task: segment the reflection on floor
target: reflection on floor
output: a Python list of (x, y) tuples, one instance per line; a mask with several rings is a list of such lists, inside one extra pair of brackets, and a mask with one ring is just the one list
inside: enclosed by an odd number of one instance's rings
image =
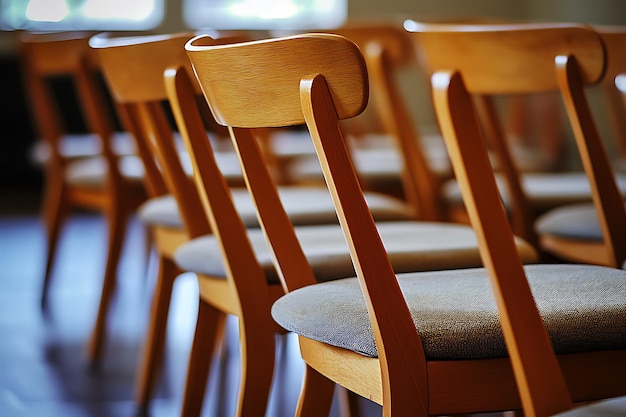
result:
[[(104, 224), (100, 216), (92, 214), (77, 214), (72, 216), (65, 227), (50, 288), (49, 312), (43, 316), (39, 304), (45, 246), (43, 231), (37, 212), (37, 198), (29, 195), (8, 196), (0, 192), (0, 417), (134, 417), (138, 413), (133, 399), (135, 374), (153, 287), (154, 266), (147, 255), (144, 232), (138, 221), (132, 223), (119, 271), (119, 282), (109, 318), (109, 335), (103, 359), (97, 370), (88, 369), (85, 350), (98, 305), (104, 260)], [(182, 274), (176, 281), (170, 310), (165, 364), (150, 412), (150, 417), (170, 417), (179, 416), (187, 359), (197, 312), (197, 286), (193, 274)], [(213, 368), (204, 403), (203, 416), (217, 417), (234, 415), (239, 374), (237, 321), (229, 318), (225, 342)], [(278, 369), (267, 412), (268, 417), (293, 417), (302, 375), (302, 364), (295, 336), (289, 335), (279, 337)], [(381, 416), (381, 407), (361, 398), (362, 417)], [(330, 417), (341, 417), (340, 407), (334, 402)]]
[[(0, 417), (85, 417), (136, 416), (136, 409), (133, 399), (135, 373), (152, 291), (153, 262), (147, 260), (143, 230), (137, 222), (133, 222), (119, 271), (119, 284), (109, 320), (109, 336), (100, 368), (92, 371), (87, 365), (85, 349), (98, 304), (103, 266), (104, 224), (99, 216), (90, 214), (73, 215), (65, 228), (50, 289), (49, 312), (44, 316), (39, 307), (39, 302), (45, 245), (43, 231), (36, 209), (12, 211), (0, 206)], [(171, 306), (165, 366), (151, 410), (151, 417), (178, 416), (188, 356), (197, 308), (197, 290), (194, 275), (186, 274), (177, 279)], [(203, 416), (230, 416), (234, 414), (236, 389), (238, 382), (238, 344), (236, 319), (229, 319), (226, 340), (217, 362), (207, 391)], [(284, 336), (279, 339), (281, 349), (278, 360), (281, 366), (269, 405), (268, 416), (293, 416), (300, 384), (302, 366), (295, 336)], [(365, 416), (380, 415), (380, 407), (366, 402)], [(333, 416), (340, 415), (336, 403), (333, 407)]]

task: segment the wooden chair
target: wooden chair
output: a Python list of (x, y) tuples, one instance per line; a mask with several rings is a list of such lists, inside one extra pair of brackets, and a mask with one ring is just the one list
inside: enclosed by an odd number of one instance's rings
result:
[[(59, 33), (42, 35), (34, 34), (24, 35), (19, 42), (24, 61), (24, 74), (37, 126), (46, 145), (45, 179), (46, 183), (43, 204), (43, 214), (48, 245), (41, 306), (46, 306), (53, 263), (56, 253), (59, 235), (63, 223), (72, 209), (88, 209), (102, 212), (106, 219), (108, 240), (102, 295), (96, 321), (94, 334), (89, 347), (89, 358), (94, 364), (99, 359), (106, 329), (105, 321), (116, 278), (118, 264), (129, 218), (146, 197), (143, 181), (143, 168), (140, 160), (134, 155), (120, 155), (114, 146), (115, 141), (128, 141), (115, 132), (113, 120), (108, 108), (105, 94), (100, 85), (98, 62), (89, 50), (88, 41), (90, 33)], [(68, 149), (69, 141), (65, 133), (63, 121), (50, 82), (58, 77), (67, 77), (75, 88), (88, 127), (92, 133), (88, 141), (98, 140), (99, 152), (91, 157), (77, 158), (75, 153)]]
[[(216, 140), (207, 136), (205, 112), (211, 117), (196, 82), (193, 94), (186, 97), (184, 102), (173, 107), (179, 126), (172, 126), (166, 115), (167, 99), (164, 71), (169, 67), (182, 68), (192, 76), (192, 70), (183, 45), (192, 35), (185, 33), (167, 35), (119, 37), (109, 34), (100, 34), (93, 37), (89, 43), (98, 53), (106, 80), (127, 128), (138, 140), (137, 147), (146, 167), (147, 177), (152, 185), (152, 197), (139, 208), (139, 217), (150, 228), (159, 262), (157, 282), (152, 305), (149, 325), (138, 374), (136, 400), (141, 409), (147, 409), (155, 387), (164, 347), (168, 312), (172, 289), (176, 277), (185, 270), (178, 267), (174, 261), (174, 254), (182, 244), (212, 232), (189, 173), (193, 170), (184, 166), (190, 162), (186, 152), (182, 152), (178, 127), (183, 137), (203, 145), (211, 140), (216, 146)], [(336, 216), (330, 196), (324, 187), (281, 187), (280, 191), (291, 220), (298, 225), (336, 223)], [(406, 220), (412, 217), (411, 209), (400, 201), (380, 194), (368, 193), (367, 197), (375, 217), (380, 220)], [(246, 188), (231, 188), (230, 194), (245, 226), (257, 228), (258, 223), (254, 207)], [(238, 159), (224, 152), (213, 152), (221, 175), (230, 187), (242, 182)], [(249, 39), (240, 34), (236, 37), (222, 38), (221, 42)], [(213, 243), (213, 259), (220, 260), (219, 249)], [(202, 297), (212, 301), (217, 294), (207, 296), (203, 290)], [(261, 234), (257, 232), (257, 242), (263, 243)], [(184, 106), (185, 118), (179, 114)], [(209, 242), (216, 242), (214, 238), (209, 238)]]
[[(210, 228), (202, 213), (199, 199), (187, 174), (184, 169), (179, 149), (176, 145), (165, 108), (161, 103), (166, 98), (162, 74), (170, 62), (184, 62), (184, 43), (193, 36), (187, 32), (174, 36), (166, 35), (118, 37), (103, 33), (92, 37), (90, 45), (100, 59), (104, 76), (125, 126), (137, 139), (137, 148), (145, 166), (147, 179), (150, 186), (150, 197), (138, 210), (139, 219), (149, 228), (158, 262), (157, 273), (148, 326), (138, 368), (135, 399), (140, 409), (146, 411), (153, 396), (162, 362), (166, 332), (168, 312), (175, 278), (182, 273), (173, 261), (173, 254), (178, 246), (192, 238), (210, 232)], [(131, 49), (126, 46), (143, 43), (148, 47)], [(142, 64), (138, 69), (137, 59)]]
[[(517, 409), (522, 407), (498, 322), (498, 312), (490, 296), (488, 274), (494, 270), (493, 280), (501, 280), (500, 267), (513, 275), (500, 283), (513, 298), (530, 294), (511, 231), (500, 201), (490, 167), (484, 167), (471, 182), (480, 197), (466, 201), (480, 237), (480, 246), (488, 269), (466, 269), (400, 275), (397, 282), (385, 239), (370, 215), (339, 126), (339, 120), (357, 115), (365, 105), (368, 84), (365, 63), (356, 45), (339, 36), (314, 34), (230, 46), (202, 47), (196, 38), (186, 46), (203, 90), (218, 121), (230, 127), (282, 283), (288, 293), (273, 304), (272, 315), (281, 326), (300, 335), (301, 354), (308, 365), (298, 415), (317, 416), (327, 414), (334, 382), (384, 405), (383, 415), (434, 415)], [(306, 119), (348, 243), (358, 278), (319, 283), (300, 246), (298, 237), (284, 216), (266, 173), (259, 150), (250, 137), (250, 127), (298, 124)], [(547, 266), (526, 266), (542, 308), (561, 310), (558, 295), (575, 296), (586, 279), (606, 288), (597, 291), (588, 287), (584, 292), (585, 303), (616, 304), (608, 324), (600, 328), (593, 317), (561, 320), (550, 324), (551, 331), (574, 324), (587, 328), (579, 334), (581, 346), (557, 345), (564, 371), (576, 402), (624, 394), (626, 386), (621, 377), (625, 370), (624, 321), (625, 302), (622, 296), (626, 272), (593, 266)], [(462, 153), (455, 152), (454, 164), (462, 154), (486, 163), (484, 144), (471, 113), (464, 109), (454, 114), (462, 116), (471, 141)], [(532, 58), (539, 45), (561, 51), (562, 39), (586, 30), (577, 27), (533, 32)], [(602, 43), (587, 47), (598, 55), (589, 59), (600, 63), (592, 70), (599, 79), (603, 68)], [(509, 32), (494, 30), (486, 45), (487, 50)], [(541, 56), (547, 60), (533, 59), (530, 68), (536, 68), (540, 62), (554, 70), (552, 57)], [(518, 341), (522, 349), (532, 348), (532, 331)], [(473, 204), (478, 203), (485, 227), (480, 227)], [(521, 40), (516, 52), (528, 52)], [(601, 329), (613, 336), (595, 337)], [(509, 31), (527, 40), (526, 32)], [(271, 102), (273, 112), (261, 111)], [(553, 73), (541, 72), (539, 81)], [(549, 341), (543, 337), (539, 343), (545, 347)], [(513, 308), (527, 305), (530, 297)], [(473, 31), (461, 34), (471, 40)], [(252, 107), (241, 105), (250, 102), (258, 103)], [(462, 179), (464, 193), (469, 189)], [(499, 256), (488, 256), (492, 249)]]
[[(621, 236), (624, 224), (620, 223), (622, 214), (604, 214), (596, 203), (580, 203), (579, 204), (565, 205), (551, 210), (536, 218), (535, 227), (541, 249), (559, 258), (570, 261), (621, 267), (626, 259), (626, 248)], [(620, 100), (619, 90), (616, 86), (616, 80), (621, 72), (626, 71), (626, 62), (623, 51), (626, 46), (626, 27), (596, 27), (603, 39), (607, 53), (607, 67), (605, 77), (600, 85), (602, 96), (606, 99), (608, 119), (614, 121), (613, 132), (615, 136), (614, 148), (618, 150), (623, 144), (620, 117), (623, 119), (626, 112), (624, 105)], [(608, 159), (612, 166), (619, 167), (619, 158)], [(605, 187), (604, 182), (599, 182), (599, 187)], [(607, 140), (603, 146), (609, 145)]]
[[(357, 44), (365, 57), (369, 73), (370, 91), (369, 103), (364, 112), (357, 117), (342, 121), (342, 130), (346, 136), (363, 189), (372, 189), (402, 196), (415, 210), (417, 217), (421, 220), (438, 221), (447, 220), (446, 202), (442, 200), (441, 185), (452, 176), (451, 167), (441, 137), (437, 135), (421, 135), (408, 109), (398, 83), (402, 73), (418, 68), (413, 44), (410, 37), (397, 21), (354, 21), (327, 32), (345, 36)], [(302, 159), (292, 166), (292, 177), (297, 178), (317, 176), (322, 177), (321, 169), (315, 155), (311, 155), (310, 160)], [(311, 148), (309, 135), (305, 138)]]
[[(498, 170), (498, 182), (505, 205), (509, 211), (515, 233), (539, 247), (538, 238), (535, 228), (537, 217), (547, 211), (566, 204), (587, 203), (591, 201), (592, 191), (584, 173), (576, 171), (552, 172), (522, 172), (506, 138), (498, 110), (494, 102), (495, 96), (508, 97), (503, 95), (477, 96), (477, 98), (483, 127)], [(452, 218), (461, 221), (468, 216), (462, 204), (460, 188), (456, 180), (443, 184), (444, 199), (451, 208)], [(626, 191), (626, 177), (618, 173), (617, 177), (619, 189), (623, 195)], [(404, 23), (409, 30), (413, 26), (419, 26), (419, 22), (408, 20)], [(419, 57), (424, 55), (420, 53), (421, 45), (415, 43)]]
[[(481, 237), (481, 250), (498, 308), (503, 333), (524, 414), (530, 416), (587, 416), (620, 415), (626, 412), (626, 396), (573, 409), (573, 401), (585, 401), (584, 396), (597, 388), (590, 384), (584, 391), (577, 385), (587, 377), (583, 368), (571, 373), (567, 355), (559, 354), (559, 349), (530, 270), (525, 271), (519, 263), (506, 258), (505, 253), (512, 253), (510, 229), (505, 232), (506, 216), (499, 201), (499, 191), (493, 179), (471, 94), (500, 93), (505, 89), (547, 91), (559, 89), (565, 102), (583, 164), (592, 186), (594, 199), (601, 213), (613, 213), (610, 219), (623, 222), (623, 204), (612, 174), (608, 157), (596, 129), (584, 92), (584, 86), (599, 82), (604, 72), (602, 38), (583, 25), (556, 25), (483, 28), (484, 32), (470, 35), (462, 28), (456, 33), (449, 33), (450, 28), (423, 28), (424, 32), (417, 34), (433, 64), (432, 84), (435, 108), (475, 230)], [(600, 291), (595, 312), (585, 311), (584, 316), (596, 315), (603, 308), (619, 310), (615, 317), (620, 323), (626, 313), (626, 278), (620, 269), (612, 286), (617, 295), (618, 307), (603, 299)], [(567, 299), (566, 291), (585, 292), (601, 277), (592, 272), (577, 283), (559, 287), (553, 296)], [(463, 49), (461, 65), (440, 58), (444, 46)], [(623, 366), (625, 328), (622, 324), (619, 330), (622, 340), (619, 353), (622, 359), (610, 358), (612, 351), (603, 351), (605, 363)], [(604, 382), (618, 388), (605, 396), (624, 395), (626, 383), (613, 373)], [(574, 310), (581, 308), (575, 300), (566, 300)], [(612, 274), (611, 269), (595, 267), (599, 271)], [(571, 320), (566, 309), (561, 320)], [(599, 338), (606, 329), (595, 328)], [(584, 273), (585, 266), (580, 266), (576, 273)], [(598, 366), (593, 361), (586, 366)], [(519, 76), (527, 71), (530, 76)], [(516, 65), (529, 65), (521, 69)], [(571, 266), (555, 266), (566, 269)], [(489, 59), (495, 55), (499, 60)], [(569, 329), (580, 332), (584, 329)], [(470, 36), (475, 39), (461, 39)]]
[[(240, 393), (240, 411), (260, 409), (258, 400), (266, 398), (268, 386), (259, 385), (264, 379), (269, 384), (273, 364), (273, 337), (261, 332), (278, 331), (268, 313), (273, 300), (285, 291), (291, 291), (306, 284), (337, 279), (355, 274), (339, 224), (321, 229), (293, 227), (286, 214), (261, 148), (253, 136), (254, 129), (301, 125), (303, 121), (298, 85), (303, 74), (314, 74), (321, 71), (330, 76), (334, 91), (342, 98), (351, 95), (338, 110), (341, 119), (358, 114), (366, 106), (368, 85), (364, 62), (356, 45), (336, 35), (313, 34), (230, 45), (207, 46), (208, 38), (199, 37), (189, 41), (186, 47), (204, 94), (217, 121), (228, 128), (240, 158), (246, 182), (255, 202), (264, 231), (272, 245), (271, 251), (251, 233), (246, 237), (240, 227), (237, 234), (235, 215), (224, 192), (212, 185), (221, 183), (206, 142), (198, 143), (192, 140), (189, 144), (197, 181), (213, 230), (222, 246), (226, 258), (224, 275), (238, 291), (233, 296), (239, 302), (229, 309), (239, 314), (244, 354), (257, 356), (265, 352), (261, 361), (266, 368), (263, 380), (258, 372), (260, 365), (248, 358), (243, 370), (256, 373), (242, 378), (247, 385)], [(374, 227), (380, 232), (390, 254), (391, 262), (396, 271), (433, 270), (450, 267), (467, 268), (477, 253), (475, 240), (463, 251), (450, 248), (469, 227), (444, 223), (405, 221), (401, 222), (377, 222)], [(199, 398), (204, 394), (204, 385), (200, 385), (197, 374), (208, 364), (207, 352), (213, 343), (203, 328), (198, 326), (193, 348), (187, 387)], [(191, 265), (188, 255), (194, 251), (203, 257), (204, 267), (197, 263), (187, 268), (208, 275), (218, 276), (216, 267), (209, 258), (210, 246), (197, 239), (180, 248), (175, 257), (181, 265)], [(168, 74), (168, 82), (175, 86), (179, 103), (186, 103), (193, 90), (183, 71)], [(207, 298), (218, 290), (207, 291), (221, 282), (207, 279), (200, 285), (205, 285)], [(224, 303), (224, 292), (204, 308), (212, 310)], [(342, 173), (357, 181), (346, 159)], [(253, 394), (250, 389), (261, 395), (255, 404), (250, 398)], [(267, 263), (278, 256), (275, 270)], [(184, 109), (179, 112), (182, 117), (187, 113)], [(261, 300), (259, 294), (270, 294)], [(346, 149), (342, 148), (343, 155), (347, 158)], [(420, 234), (424, 240), (415, 239)]]
[(622, 95), (616, 85), (616, 78), (621, 74), (626, 73), (626, 59), (621, 51), (626, 41), (626, 26), (617, 26), (595, 25), (594, 29), (600, 33), (606, 46), (609, 55), (605, 77), (600, 85), (601, 97), (604, 101), (604, 105), (603, 109), (606, 114), (606, 120), (610, 125), (609, 134), (613, 137), (607, 138), (607, 144), (613, 152), (611, 162), (617, 171), (624, 171), (626, 156), (626, 119), (624, 116), (626, 109)]

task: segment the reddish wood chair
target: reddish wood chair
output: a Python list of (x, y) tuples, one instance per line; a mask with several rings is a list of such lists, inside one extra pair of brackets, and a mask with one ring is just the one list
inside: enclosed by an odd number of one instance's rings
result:
[[(89, 41), (99, 56), (105, 77), (126, 127), (137, 139), (139, 154), (142, 156), (153, 195), (139, 210), (139, 217), (151, 230), (159, 263), (158, 277), (154, 295), (149, 325), (138, 374), (136, 400), (141, 409), (147, 409), (157, 381), (164, 346), (168, 312), (172, 289), (176, 277), (183, 271), (202, 272), (194, 267), (208, 260), (218, 263), (217, 273), (209, 274), (211, 279), (200, 277), (200, 288), (211, 287), (207, 282), (217, 281), (222, 292), (201, 291), (201, 304), (216, 305), (223, 309), (222, 315), (236, 310), (223, 297), (224, 273), (219, 248), (202, 206), (201, 199), (192, 182), (192, 169), (189, 156), (184, 150), (181, 137), (200, 146), (225, 147), (212, 134), (207, 137), (207, 129), (214, 123), (196, 82), (182, 99), (177, 99), (172, 106), (176, 124), (170, 124), (165, 111), (169, 105), (164, 74), (168, 68), (181, 68), (182, 74), (193, 73), (183, 45), (192, 35), (185, 33), (164, 35), (117, 37), (113, 34), (98, 34)], [(313, 225), (336, 223), (336, 215), (330, 196), (324, 187), (280, 187), (281, 197), (293, 222), (299, 225)], [(239, 162), (231, 147), (231, 152), (219, 151), (211, 152), (211, 159), (216, 160), (220, 177), (230, 186), (228, 192), (245, 227), (258, 228), (258, 222), (253, 203), (246, 188), (235, 187), (243, 183)], [(410, 208), (400, 200), (376, 193), (368, 193), (369, 206), (377, 220), (408, 220), (413, 216)], [(209, 246), (207, 255), (191, 256), (191, 265), (184, 262), (180, 268), (175, 262), (175, 254), (179, 247), (203, 236), (203, 242)], [(241, 33), (234, 37), (221, 38), (218, 42), (232, 42), (251, 39)], [(262, 233), (255, 233), (257, 244), (265, 245)], [(344, 265), (350, 263), (346, 253)]]
[[(336, 35), (310, 34), (292, 37), (229, 45), (206, 46), (207, 38), (199, 37), (191, 40), (186, 47), (206, 98), (218, 122), (229, 127), (234, 144), (240, 156), (248, 187), (253, 196), (265, 234), (271, 245), (270, 259), (275, 259), (277, 276), (270, 281), (272, 289), (281, 280), (284, 290), (291, 291), (306, 285), (354, 274), (352, 267), (337, 274), (338, 263), (330, 269), (325, 262), (347, 254), (348, 247), (336, 244), (336, 235), (327, 234), (318, 240), (317, 248), (305, 231), (293, 226), (286, 215), (261, 148), (253, 136), (254, 129), (298, 125), (304, 122), (299, 86), (303, 77), (320, 73), (328, 77), (334, 95), (342, 104), (334, 108), (324, 101), (325, 120), (338, 130), (337, 117), (344, 119), (360, 114), (366, 104), (368, 82), (363, 59), (356, 45)], [(257, 282), (253, 285), (258, 289), (243, 292), (251, 283), (245, 279), (254, 261), (244, 270), (245, 237), (235, 237), (232, 218), (226, 210), (221, 193), (210, 185), (220, 182), (214, 176), (208, 150), (195, 145), (190, 151), (203, 180), (198, 184), (201, 193), (206, 194), (205, 207), (213, 215), (213, 232), (222, 234), (220, 239), (232, 269), (229, 277), (240, 290), (238, 294), (241, 306), (257, 305), (257, 315), (240, 316), (240, 321), (246, 328), (245, 341), (256, 356), (261, 342), (252, 343), (247, 333), (258, 336), (261, 317), (268, 318), (264, 328), (273, 329), (275, 325), (264, 310), (273, 300), (260, 304), (258, 293), (277, 295), (281, 292), (270, 292)], [(444, 246), (456, 240), (445, 231), (450, 227), (468, 230), (467, 226), (425, 222), (396, 222), (398, 234), (389, 233), (394, 226), (378, 221), (373, 227), (380, 232), (396, 271), (422, 269), (427, 265), (429, 270), (450, 267), (453, 261), (458, 268), (465, 268), (468, 252), (445, 251)], [(338, 155), (342, 155), (340, 174), (353, 180), (362, 202), (367, 207), (349, 160), (345, 143), (339, 141), (338, 131), (333, 129), (331, 139), (336, 139)], [(312, 126), (311, 133), (315, 136), (318, 128), (328, 134), (327, 125)], [(259, 246), (252, 244), (247, 258), (259, 253)], [(197, 351), (198, 358), (206, 358), (207, 344)], [(184, 79), (177, 77), (172, 80), (184, 86)], [(409, 265), (401, 260), (405, 257), (416, 263)], [(179, 252), (181, 262), (184, 250), (182, 246)], [(425, 234), (416, 231), (426, 226)], [(263, 275), (255, 274), (256, 279), (263, 280)], [(409, 245), (409, 240), (423, 248)], [(425, 236), (423, 240), (415, 239), (419, 235)], [(250, 297), (250, 305), (243, 299)], [(434, 259), (442, 261), (436, 265)], [(444, 257), (437, 256), (447, 252)]]
[[(523, 385), (521, 399), (515, 381), (519, 361), (512, 368), (506, 348), (528, 350), (543, 367), (556, 365), (538, 351), (551, 352), (550, 342), (539, 319), (525, 327), (525, 334), (502, 338), (498, 310), (507, 330), (509, 320), (516, 321), (525, 314), (507, 315), (508, 309), (536, 309), (525, 273), (529, 278), (541, 310), (555, 313), (543, 316), (552, 332), (558, 333), (557, 351), (575, 401), (584, 401), (626, 394), (626, 385), (621, 377), (625, 370), (626, 347), (624, 342), (626, 303), (620, 295), (626, 284), (626, 272), (607, 267), (542, 265), (523, 267), (495, 184), (473, 108), (467, 94), (454, 111), (454, 128), (443, 115), (441, 120), (476, 232), (486, 268), (409, 274), (396, 277), (384, 238), (370, 215), (338, 123), (361, 112), (365, 104), (368, 85), (364, 59), (355, 44), (339, 36), (312, 34), (280, 39), (215, 47), (199, 45), (201, 38), (190, 41), (187, 48), (203, 90), (218, 121), (229, 126), (282, 282), (288, 293), (273, 304), (272, 315), (281, 326), (300, 335), (301, 352), (307, 366), (298, 415), (323, 415), (328, 412), (334, 382), (383, 405), (383, 415), (432, 415), (523, 409), (532, 414)], [(287, 221), (249, 128), (296, 124), (307, 121), (352, 257), (358, 277), (317, 284), (314, 271), (301, 248), (299, 237)], [(422, 31), (420, 38), (447, 38), (464, 52), (469, 42), (476, 42), (480, 51), (493, 51), (504, 38), (510, 42), (498, 52), (507, 68), (515, 53), (533, 69), (541, 68), (539, 77), (526, 70), (514, 78), (496, 71), (503, 67), (490, 63), (469, 74), (474, 89), (488, 87), (474, 83), (475, 78), (496, 83), (495, 90), (514, 79), (516, 87), (542, 81), (541, 88), (557, 88), (553, 58), (564, 50), (581, 57), (591, 80), (599, 79), (603, 70), (603, 47), (594, 32), (576, 26), (556, 28), (505, 28), (483, 31)], [(590, 316), (580, 315), (570, 321), (571, 303), (580, 308), (582, 290), (584, 302), (602, 311), (608, 322), (601, 326)], [(455, 60), (450, 71), (466, 72), (456, 67), (462, 63), (486, 64), (487, 59)], [(479, 171), (464, 171), (461, 158), (478, 161)], [(452, 145), (456, 134), (463, 135), (462, 153)], [(579, 38), (585, 53), (567, 43), (574, 37)], [(566, 400), (549, 411), (560, 411), (572, 405)], [(503, 303), (493, 302), (490, 278), (497, 296)], [(265, 112), (264, 103), (272, 103), (272, 112)], [(552, 381), (546, 379), (538, 387), (549, 387)], [(580, 287), (592, 280), (598, 287)]]
[[(53, 264), (57, 250), (59, 235), (63, 224), (72, 209), (86, 209), (102, 212), (107, 222), (107, 251), (102, 293), (93, 336), (89, 348), (89, 357), (95, 364), (99, 358), (106, 331), (106, 316), (115, 285), (118, 265), (129, 219), (146, 197), (143, 166), (137, 155), (128, 155), (129, 142), (133, 139), (117, 132), (108, 105), (106, 93), (102, 88), (99, 72), (99, 63), (88, 47), (90, 33), (73, 33), (28, 34), (21, 37), (20, 46), (24, 61), (24, 74), (35, 119), (45, 147), (45, 188), (43, 206), (43, 214), (48, 245), (46, 257), (46, 265), (42, 296), (42, 307), (46, 305)], [(58, 77), (67, 77), (73, 84), (90, 133), (84, 141), (68, 136), (50, 82)], [(71, 143), (82, 143), (82, 149), (88, 148), (88, 152), (73, 151)]]

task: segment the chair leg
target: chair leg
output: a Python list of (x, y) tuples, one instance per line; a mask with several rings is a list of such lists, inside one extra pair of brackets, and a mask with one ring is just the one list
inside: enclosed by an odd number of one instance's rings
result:
[(181, 415), (185, 417), (200, 417), (210, 369), (215, 352), (223, 337), (225, 325), (226, 315), (209, 304), (200, 300), (199, 304), (198, 317), (193, 341), (191, 349), (186, 380)]
[(170, 259), (159, 256), (158, 275), (152, 302), (148, 326), (149, 326), (140, 360), (137, 377), (136, 394), (135, 398), (141, 413), (146, 413), (153, 394), (159, 372), (161, 368), (166, 337), (167, 320), (174, 282), (180, 271)]
[(360, 417), (361, 413), (359, 401), (360, 396), (357, 394), (341, 386), (337, 385), (336, 388), (336, 393), (339, 404), (340, 412), (340, 416), (345, 417)]
[(53, 267), (57, 252), (60, 233), (63, 224), (67, 216), (69, 207), (65, 198), (65, 190), (63, 182), (49, 178), (43, 201), (42, 213), (43, 221), (46, 233), (46, 241), (47, 245), (44, 277), (40, 302), (42, 310), (45, 311), (47, 307), (48, 297), (48, 291)]
[(304, 378), (296, 412), (296, 417), (311, 417), (328, 416), (330, 412), (335, 387), (335, 383), (324, 376), (306, 364), (304, 372)]
[(257, 415), (264, 415), (269, 397), (273, 378), (276, 355), (276, 337), (273, 331), (268, 330), (271, 326), (262, 326), (257, 320), (245, 321), (240, 318), (241, 371), (241, 381), (239, 391), (238, 411), (236, 415), (240, 416)]
[(101, 357), (106, 338), (106, 332), (107, 318), (110, 305), (116, 287), (117, 275), (117, 271), (122, 248), (125, 238), (125, 234), (129, 218), (129, 214), (119, 207), (112, 207), (107, 219), (108, 221), (108, 242), (105, 271), (102, 288), (101, 298), (97, 315), (88, 349), (88, 357), (92, 368), (98, 365)]

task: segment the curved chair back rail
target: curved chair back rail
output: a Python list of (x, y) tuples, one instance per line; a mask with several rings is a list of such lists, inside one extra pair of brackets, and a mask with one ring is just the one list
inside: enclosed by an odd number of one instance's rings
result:
[[(606, 69), (606, 55), (601, 37), (594, 31), (583, 25), (576, 27), (566, 24), (476, 25), (470, 25), (452, 30), (445, 26), (407, 21), (404, 26), (415, 35), (422, 64), (431, 73), (447, 69), (461, 71), (468, 90), (475, 94), (495, 94), (536, 93), (558, 89), (559, 85), (555, 77), (554, 58), (563, 55), (576, 57), (584, 86), (596, 84), (601, 81)], [(460, 53), (467, 54), (469, 60), (461, 61), (454, 58)], [(561, 30), (568, 30), (569, 36), (563, 38)], [(524, 55), (520, 57), (519, 52), (524, 50)], [(435, 54), (435, 49), (441, 52)]]
[[(203, 36), (191, 40), (186, 47), (196, 69), (196, 73), (216, 120), (223, 125), (242, 128), (255, 128), (298, 125), (305, 123), (297, 94), (294, 99), (293, 91), (300, 89), (300, 78), (292, 76), (287, 71), (283, 74), (277, 74), (273, 65), (265, 65), (269, 49), (279, 60), (286, 54), (292, 54), (293, 50), (282, 51), (276, 44), (276, 40), (262, 40), (248, 44), (241, 52), (237, 50), (231, 53), (230, 45), (216, 47), (222, 62), (218, 65), (213, 65), (209, 53), (197, 58), (193, 51), (202, 50)], [(364, 110), (368, 100), (368, 89), (362, 89), (362, 84), (368, 80), (364, 61), (357, 46), (351, 42), (348, 46), (343, 42), (330, 42), (328, 50), (319, 56), (308, 56), (292, 60), (294, 68), (290, 68), (295, 74), (300, 69), (313, 75), (333, 63), (340, 64), (349, 59), (359, 61), (362, 71), (347, 75), (341, 71), (331, 72), (325, 76), (336, 96), (355, 91), (360, 92), (338, 106), (337, 111), (340, 119), (352, 117)], [(319, 42), (319, 37), (302, 35), (295, 38), (304, 51)], [(228, 79), (221, 74), (231, 68), (241, 74), (237, 80), (231, 80), (224, 85), (211, 79)], [(269, 77), (276, 81), (268, 84), (256, 82)], [(250, 59), (259, 61), (255, 67), (245, 65)], [(221, 92), (226, 89), (232, 94), (227, 97)], [(246, 61), (240, 59), (240, 53), (246, 54)], [(327, 34), (323, 38), (332, 38), (337, 35)], [(207, 80), (206, 74), (216, 74)], [(281, 106), (273, 111), (267, 111), (277, 106)], [(270, 90), (265, 85), (271, 85)], [(216, 107), (213, 103), (219, 103)]]
[[(437, 26), (409, 21), (404, 24), (413, 32), (425, 66), (432, 73), (449, 71), (462, 73), (465, 86), (471, 94), (480, 96), (551, 91), (561, 91), (585, 172), (591, 184), (591, 193), (599, 218), (608, 255), (606, 264), (613, 266), (621, 265), (626, 258), (626, 237), (620, 232), (626, 225), (626, 216), (613, 172), (584, 94), (584, 88), (601, 82), (607, 67), (606, 49), (601, 36), (588, 26), (565, 24), (533, 24), (517, 27), (513, 25), (469, 26), (450, 31), (445, 25)], [(505, 174), (511, 195), (520, 205), (517, 211), (526, 216), (530, 210), (516, 171), (506, 150), (501, 134), (498, 138)], [(520, 221), (528, 234), (532, 233), (532, 221), (527, 217)], [(457, 56), (467, 53), (468, 59), (455, 61), (450, 58), (450, 54)], [(565, 30), (569, 36), (561, 36)]]

